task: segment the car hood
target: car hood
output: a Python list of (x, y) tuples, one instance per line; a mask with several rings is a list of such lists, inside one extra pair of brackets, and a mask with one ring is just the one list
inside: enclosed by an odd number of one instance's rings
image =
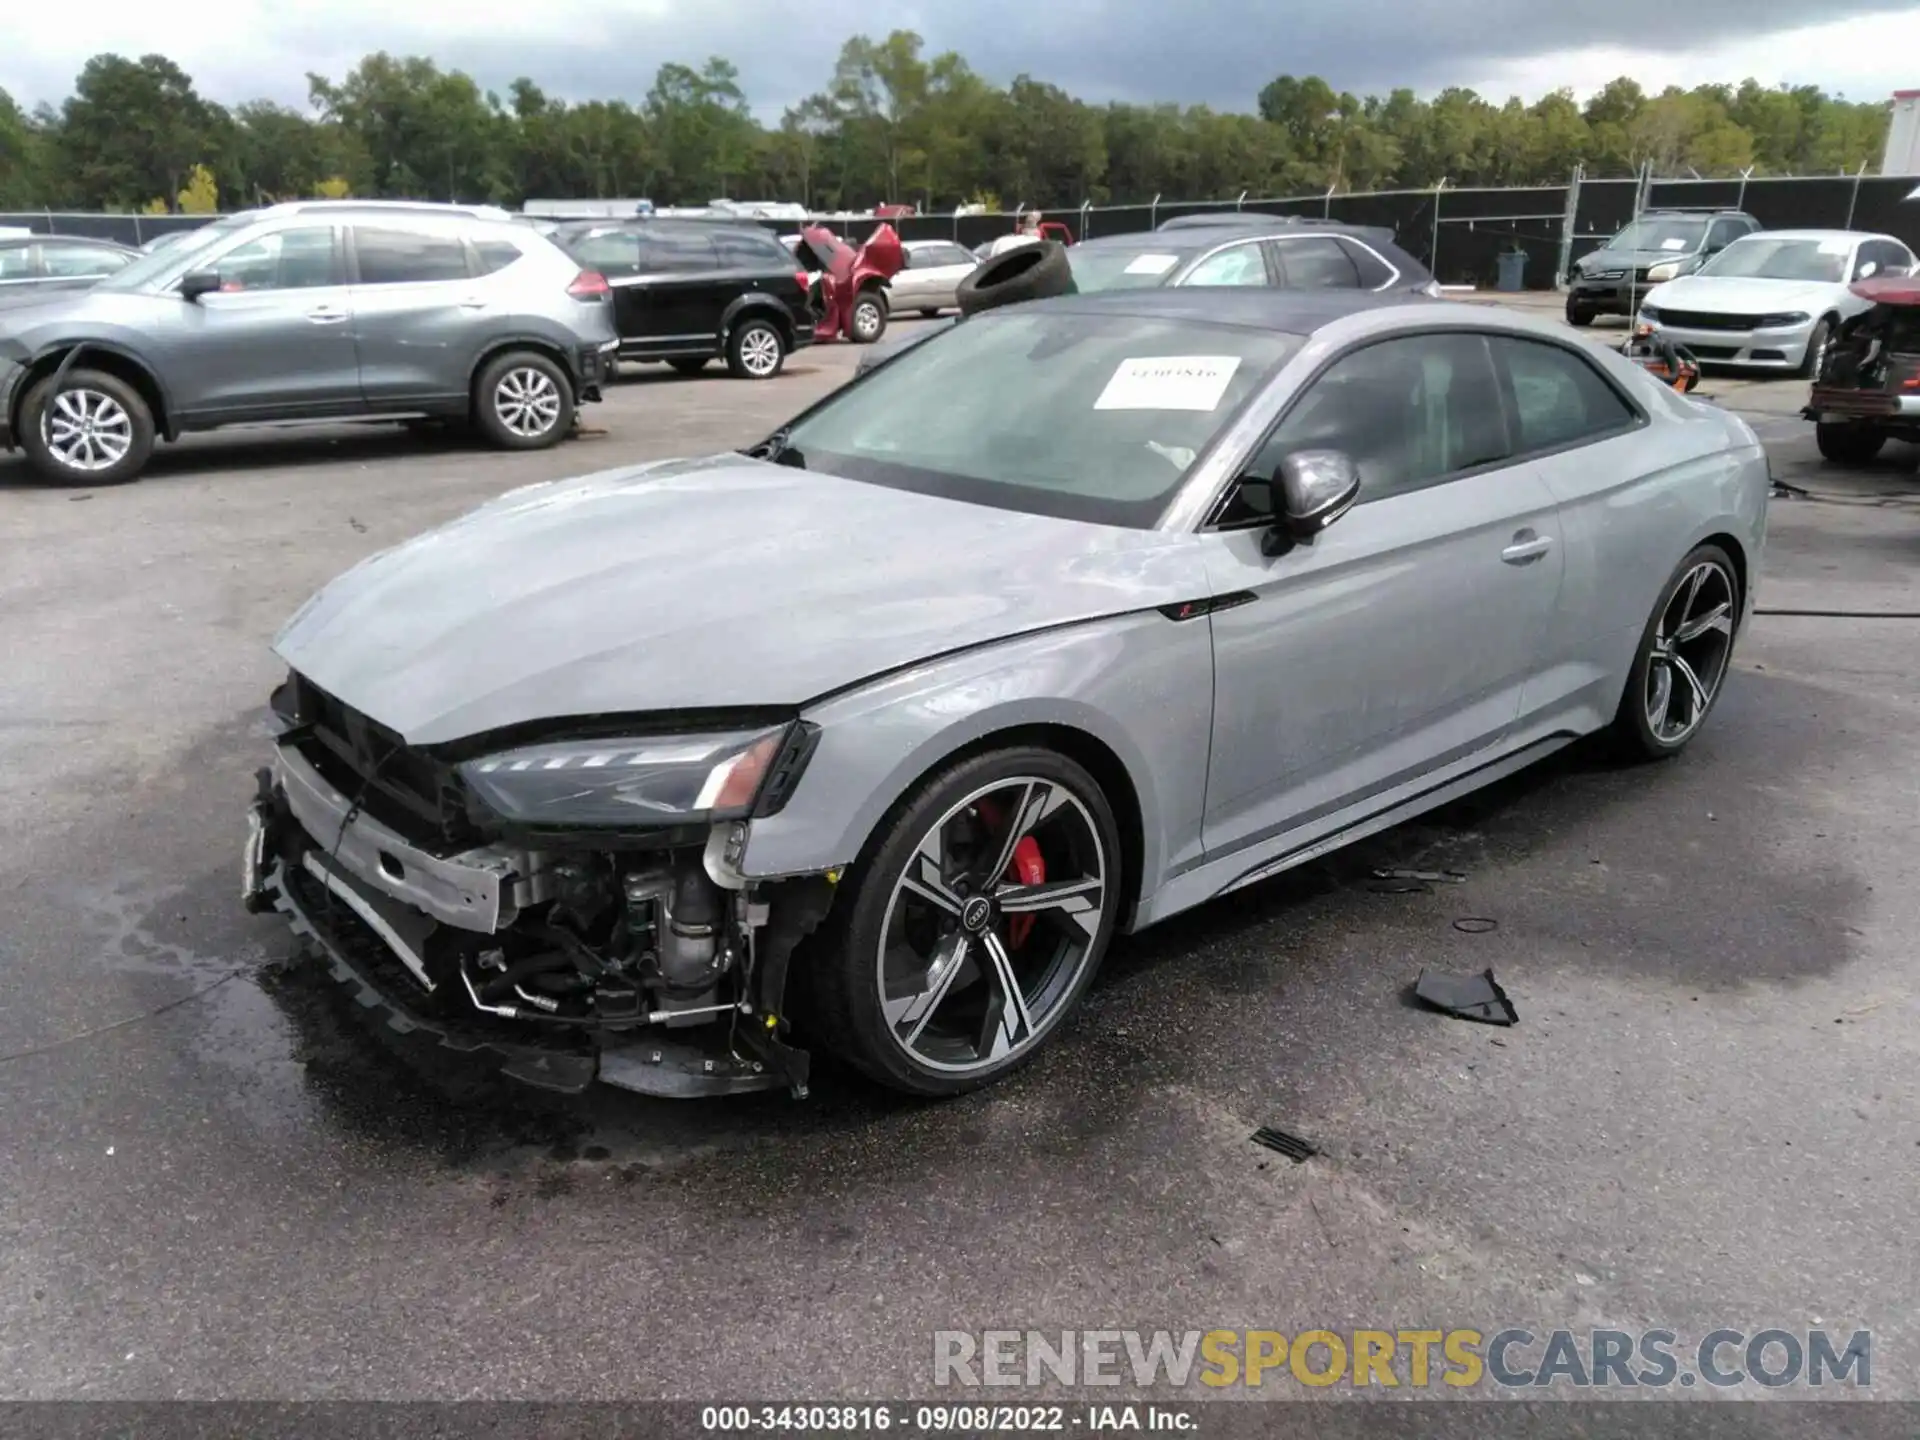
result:
[(1592, 252), (1577, 263), (1577, 268), (1587, 271), (1618, 269), (1643, 269), (1656, 264), (1678, 261), (1690, 261), (1697, 258), (1697, 252), (1666, 250), (1603, 250)]
[(1661, 284), (1648, 292), (1643, 302), (1652, 306), (1713, 313), (1746, 314), (1819, 310), (1844, 292), (1844, 286), (1829, 283), (1735, 277), (1689, 276)]
[(514, 491), (464, 517), (367, 560), (329, 584), (290, 620), (273, 645), (280, 658), (321, 688), (416, 744), (437, 744), (532, 721), (606, 714), (793, 706), (900, 666), (1027, 631), (1146, 608), (1206, 593), (1203, 559), (1190, 536), (1093, 525), (903, 492), (731, 455), (618, 470)]

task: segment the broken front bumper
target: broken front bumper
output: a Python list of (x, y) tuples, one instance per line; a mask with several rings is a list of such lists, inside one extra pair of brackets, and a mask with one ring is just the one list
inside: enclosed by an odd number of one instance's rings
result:
[(252, 913), (277, 912), (322, 955), (332, 976), (397, 1034), (424, 1033), (453, 1051), (490, 1055), (510, 1078), (547, 1089), (578, 1093), (597, 1080), (636, 1092), (672, 1098), (693, 1098), (788, 1087), (799, 1097), (807, 1094), (807, 1058), (753, 1022), (761, 1009), (774, 1014), (785, 973), (786, 946), (760, 986), (774, 1001), (741, 1016), (736, 1047), (733, 1026), (710, 1027), (719, 1046), (687, 1041), (689, 1031), (659, 1027), (593, 1031), (513, 1023), (482, 1012), (453, 986), (435, 983), (426, 961), (427, 938), (442, 924), (467, 933), (492, 934), (512, 924), (523, 908), (545, 899), (539, 854), (488, 847), (440, 857), (418, 847), (354, 806), (290, 746), (281, 745), (272, 769), (258, 772), (258, 793), (249, 808), (242, 864), (243, 903)]

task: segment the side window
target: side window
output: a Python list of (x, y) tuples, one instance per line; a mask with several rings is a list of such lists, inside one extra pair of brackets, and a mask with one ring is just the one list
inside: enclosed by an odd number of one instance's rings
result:
[(648, 231), (642, 239), (642, 268), (649, 272), (682, 273), (712, 270), (719, 264), (714, 243), (709, 233), (703, 230), (663, 225)]
[(463, 280), (470, 277), (465, 245), (458, 237), (356, 225), (354, 231), (359, 280), (362, 285), (405, 284)]
[(636, 275), (641, 270), (641, 247), (638, 235), (630, 230), (610, 229), (602, 231), (589, 231), (583, 236), (569, 239), (566, 246), (571, 256), (581, 265), (610, 279)]
[(215, 264), (223, 292), (316, 288), (339, 283), (334, 232), (330, 225), (283, 230), (257, 238), (225, 253)]
[(1361, 474), (1360, 504), (1414, 491), (1451, 474), (1500, 461), (1510, 453), (1498, 386), (1483, 337), (1471, 333), (1439, 333), (1395, 339), (1364, 347), (1336, 361), (1307, 390), (1268, 439), (1250, 469), (1253, 474), (1271, 478), (1287, 455), (1301, 450), (1328, 449), (1344, 452), (1354, 460)]
[(1600, 438), (1631, 425), (1636, 417), (1630, 407), (1585, 359), (1551, 343), (1499, 336), (1492, 344), (1511, 391), (1518, 419), (1518, 450), (1524, 454)]
[(511, 241), (498, 239), (476, 241), (474, 247), (479, 263), (479, 274), (492, 274), (504, 269), (524, 257), (520, 247)]
[(92, 246), (47, 243), (40, 247), (44, 273), (49, 277), (76, 278), (108, 275), (124, 267), (131, 258), (119, 252)]
[(1235, 287), (1268, 286), (1270, 282), (1259, 242), (1232, 246), (1205, 259), (1181, 283), (1185, 286)]
[(1295, 289), (1356, 289), (1360, 284), (1358, 272), (1344, 248), (1332, 237), (1302, 237), (1277, 240), (1275, 247), (1283, 265), (1286, 287)]
[(1716, 253), (1747, 233), (1746, 228), (1741, 222), (1731, 219), (1722, 219), (1714, 222), (1709, 231), (1706, 247), (1707, 253)]
[(791, 268), (782, 248), (771, 236), (749, 231), (719, 231), (713, 238), (719, 264), (729, 268), (760, 270)]
[(0, 282), (25, 280), (34, 276), (33, 256), (34, 247), (26, 245), (0, 247)]
[(1358, 272), (1361, 288), (1368, 290), (1377, 290), (1386, 286), (1396, 278), (1397, 271), (1369, 247), (1350, 237), (1341, 237), (1338, 242), (1345, 251)]
[(977, 262), (973, 254), (960, 245), (949, 243), (934, 248), (935, 259), (933, 263), (943, 266), (974, 266)]

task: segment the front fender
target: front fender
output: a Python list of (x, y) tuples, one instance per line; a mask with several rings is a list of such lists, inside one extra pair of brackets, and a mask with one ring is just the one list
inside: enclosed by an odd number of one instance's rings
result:
[(746, 875), (764, 878), (852, 865), (894, 804), (920, 780), (957, 753), (1007, 731), (1042, 725), (1068, 728), (1096, 740), (1120, 760), (1134, 789), (1142, 820), (1141, 898), (1151, 894), (1167, 875), (1198, 861), (1212, 723), (1213, 665), (1211, 637), (1205, 618), (1175, 622), (1153, 609), (1041, 633), (922, 664), (810, 705), (804, 715), (821, 729), (820, 742), (795, 792), (779, 815), (754, 821), (739, 867)]

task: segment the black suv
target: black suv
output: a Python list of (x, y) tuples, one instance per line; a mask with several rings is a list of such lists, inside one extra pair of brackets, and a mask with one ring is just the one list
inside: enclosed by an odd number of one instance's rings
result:
[(549, 236), (585, 268), (605, 276), (612, 287), (622, 360), (667, 362), (682, 373), (696, 374), (712, 359), (724, 356), (733, 375), (762, 381), (778, 375), (789, 352), (812, 344), (816, 319), (808, 298), (809, 277), (775, 235), (755, 225), (691, 219), (644, 219), (581, 221), (559, 226)]
[(1573, 263), (1568, 276), (1566, 320), (1574, 326), (1589, 326), (1597, 316), (1610, 314), (1634, 316), (1643, 293), (1654, 286), (1691, 273), (1730, 244), (1763, 228), (1755, 218), (1740, 211), (1647, 210), (1602, 246)]

